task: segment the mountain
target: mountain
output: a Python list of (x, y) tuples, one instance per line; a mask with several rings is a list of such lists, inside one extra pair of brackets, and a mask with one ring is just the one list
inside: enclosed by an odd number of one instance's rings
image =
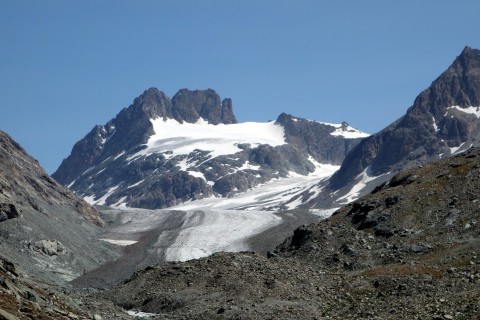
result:
[(0, 256), (10, 261), (14, 261), (17, 266), (28, 274), (44, 281), (57, 282), (68, 281), (118, 255), (111, 247), (96, 239), (104, 223), (94, 208), (67, 189), (63, 187), (45, 173), (36, 160), (31, 157), (9, 136), (0, 130)]
[(395, 173), (403, 169), (437, 159), (450, 156), (463, 151), (470, 147), (479, 145), (478, 138), (480, 131), (480, 51), (472, 48), (466, 47), (449, 68), (444, 72), (425, 90), (418, 95), (411, 107), (407, 110), (406, 114), (379, 132), (363, 140), (348, 153), (339, 170), (335, 172), (329, 181), (321, 183), (316, 189), (323, 189), (319, 197), (308, 199), (308, 192), (303, 198), (310, 201), (309, 206), (327, 206), (336, 201), (336, 206), (343, 204), (366, 193)]
[(477, 319), (480, 312), (478, 301), (480, 290), (480, 200), (478, 192), (480, 185), (480, 149), (473, 148), (463, 153), (399, 173), (374, 192), (342, 208), (328, 219), (316, 224), (301, 226), (273, 252), (266, 257), (251, 252), (237, 253), (220, 253), (202, 259), (151, 266), (137, 273), (116, 288), (101, 292), (96, 296), (111, 300), (126, 309), (152, 313), (163, 319), (205, 319), (217, 317), (227, 319), (310, 319), (314, 318), (337, 319)]
[[(259, 186), (298, 176), (305, 177), (293, 190), (285, 183), (281, 191), (267, 197), (256, 194), (255, 208), (280, 207), (282, 201), (289, 199), (292, 195), (317, 182), (319, 177), (326, 178), (336, 170), (346, 155), (362, 138), (368, 135), (350, 127), (347, 123), (331, 124), (302, 119), (286, 114), (281, 114), (276, 121), (261, 123), (250, 122), (238, 123), (233, 113), (231, 99), (222, 99), (212, 89), (191, 91), (183, 88), (171, 98), (151, 87), (104, 126), (97, 126), (74, 146), (70, 155), (52, 176), (92, 204), (155, 209), (169, 207), (200, 199), (210, 199), (208, 207), (214, 199), (232, 199)], [(252, 206), (251, 199), (235, 207)]]

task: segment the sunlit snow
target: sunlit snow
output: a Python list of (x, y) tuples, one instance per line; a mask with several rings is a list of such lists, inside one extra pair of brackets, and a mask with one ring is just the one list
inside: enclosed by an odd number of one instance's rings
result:
[(458, 146), (456, 147), (452, 147), (450, 148), (450, 152), (452, 155), (456, 153), (465, 143), (466, 142), (462, 143)]
[(439, 129), (438, 126), (437, 126), (435, 118), (432, 116), (433, 126), (433, 127), (436, 133), (437, 131), (438, 133)]
[(104, 241), (117, 245), (122, 246), (126, 246), (134, 244), (138, 242), (139, 241), (131, 240), (124, 240), (106, 239), (98, 239)]
[[(239, 210), (263, 210), (281, 205), (291, 199), (295, 196), (317, 185), (320, 181), (329, 177), (340, 168), (338, 166), (327, 164), (320, 164), (310, 157), (310, 161), (315, 165), (315, 171), (308, 175), (304, 176), (292, 172), (289, 177), (274, 179), (266, 183), (257, 186), (245, 192), (237, 194), (233, 197), (229, 198), (217, 197), (213, 197), (197, 200), (189, 201), (171, 208), (182, 210), (209, 209), (219, 209), (228, 210), (232, 209)], [(294, 204), (287, 204), (288, 209), (292, 209), (301, 204), (299, 201)]]
[(240, 151), (239, 144), (249, 144), (253, 147), (262, 144), (268, 144), (272, 146), (285, 145), (284, 128), (272, 122), (263, 123), (249, 122), (234, 124), (223, 124), (213, 125), (201, 118), (195, 123), (189, 123), (185, 122), (182, 124), (173, 119), (156, 118), (151, 120), (155, 134), (151, 136), (146, 144), (147, 148), (129, 157), (129, 160), (142, 156), (154, 153), (163, 153), (169, 151), (174, 155), (188, 154), (197, 149), (200, 150), (209, 151), (212, 157), (223, 155), (233, 154)]
[(459, 106), (453, 106), (448, 109), (445, 115), (447, 115), (449, 109), (455, 109), (457, 110), (465, 113), (475, 115), (478, 119), (480, 116), (480, 107), (475, 107), (471, 106), (466, 108), (463, 108)]
[[(362, 190), (366, 187), (368, 182), (372, 181), (382, 176), (383, 175), (376, 176), (372, 176), (370, 172), (370, 167), (369, 165), (362, 173), (357, 176), (358, 177), (356, 178), (361, 180), (355, 184), (350, 191), (350, 192), (343, 196), (339, 198), (338, 197), (338, 201), (345, 200), (342, 204), (346, 204), (351, 202), (357, 199), (361, 191)], [(390, 173), (386, 173), (382, 175), (389, 174)]]
[(330, 135), (337, 136), (341, 136), (347, 139), (364, 138), (369, 136), (369, 134), (363, 132), (348, 126), (344, 129), (343, 129), (341, 125), (333, 125), (337, 128), (334, 132), (330, 133)]
[(96, 195), (82, 197), (88, 203), (92, 205), (105, 205), (105, 203), (108, 197), (113, 194), (113, 192), (121, 185), (117, 185), (108, 189), (108, 190), (100, 199), (96, 199)]

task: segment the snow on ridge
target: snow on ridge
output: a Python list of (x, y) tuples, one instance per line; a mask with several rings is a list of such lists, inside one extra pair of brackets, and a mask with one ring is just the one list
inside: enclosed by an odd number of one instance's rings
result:
[(439, 129), (438, 127), (434, 116), (432, 116), (433, 126), (433, 127), (436, 133), (437, 131), (438, 133)]
[(156, 118), (150, 120), (152, 124), (155, 133), (150, 137), (145, 148), (127, 159), (129, 160), (154, 153), (159, 153), (170, 152), (174, 155), (183, 155), (188, 154), (197, 149), (211, 152), (210, 156), (214, 157), (222, 155), (233, 154), (240, 151), (239, 144), (250, 144), (253, 146), (264, 144), (275, 146), (286, 144), (284, 129), (281, 125), (276, 124), (273, 122), (262, 123), (256, 122), (248, 122), (233, 124), (221, 124), (213, 125), (201, 118), (195, 123), (184, 122), (183, 124), (173, 119)]
[(458, 152), (458, 150), (466, 143), (464, 142), (459, 145), (460, 146), (455, 147), (451, 147), (450, 150), (451, 155), (452, 155)]
[(465, 113), (474, 115), (478, 118), (480, 118), (480, 107), (476, 107), (472, 106), (465, 108), (463, 108), (459, 106), (450, 106), (452, 107), (448, 108), (445, 114), (445, 116), (447, 115), (449, 110), (454, 109)]
[(360, 180), (359, 182), (355, 184), (349, 192), (345, 195), (337, 199), (337, 201), (343, 200), (347, 201), (339, 204), (347, 204), (357, 199), (361, 191), (362, 190), (367, 186), (368, 182), (372, 181), (382, 176), (391, 173), (389, 172), (388, 172), (378, 176), (372, 176), (371, 173), (370, 166), (368, 166), (364, 171), (357, 176)]
[(330, 133), (330, 135), (335, 136), (341, 136), (345, 138), (345, 139), (349, 139), (364, 138), (370, 136), (370, 134), (366, 133), (347, 125), (343, 124), (339, 124), (324, 122), (313, 120), (306, 119), (307, 121), (314, 122), (325, 125), (330, 126), (335, 128), (336, 130)]
[(107, 199), (114, 191), (120, 187), (120, 185), (118, 185), (108, 189), (108, 190), (100, 199), (96, 199), (96, 195), (88, 196), (84, 196), (83, 199), (88, 203), (91, 205), (105, 205), (105, 203)]
[(73, 180), (67, 187), (67, 188), (71, 188), (75, 183), (77, 179)]
[(364, 138), (370, 136), (370, 135), (366, 133), (349, 126), (346, 126), (346, 128), (341, 125), (339, 126), (341, 127), (336, 127), (336, 129), (334, 132), (330, 133), (330, 135), (335, 136), (341, 136), (347, 139)]
[(128, 246), (136, 243), (139, 241), (131, 240), (122, 240), (108, 239), (100, 238), (99, 240), (111, 243), (116, 245), (123, 246)]

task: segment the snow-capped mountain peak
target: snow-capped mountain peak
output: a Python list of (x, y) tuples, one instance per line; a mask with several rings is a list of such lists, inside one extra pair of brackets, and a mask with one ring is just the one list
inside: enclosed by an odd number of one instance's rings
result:
[[(290, 194), (297, 194), (313, 184), (313, 180), (328, 177), (337, 169), (348, 151), (367, 135), (345, 124), (326, 124), (281, 114), (277, 120), (263, 123), (253, 122), (237, 123), (233, 114), (231, 99), (222, 99), (212, 90), (181, 90), (171, 99), (157, 89), (151, 88), (135, 99), (131, 106), (123, 110), (113, 119), (103, 126), (97, 126), (73, 147), (72, 153), (62, 164), (53, 176), (92, 204), (149, 208), (171, 207), (188, 201), (211, 198), (219, 199), (256, 194), (256, 188), (262, 188), (264, 194), (270, 194), (271, 200), (260, 199), (249, 207), (261, 208), (280, 207)], [(265, 188), (280, 186), (288, 181), (294, 183), (296, 187), (288, 190), (281, 186), (283, 196), (268, 192)], [(244, 207), (240, 200), (238, 207)], [(318, 171), (319, 166), (325, 170)]]

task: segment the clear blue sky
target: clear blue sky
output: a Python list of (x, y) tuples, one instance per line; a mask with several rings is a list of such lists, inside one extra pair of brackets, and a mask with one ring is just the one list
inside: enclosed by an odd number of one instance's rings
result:
[(455, 58), (466, 45), (480, 49), (480, 0), (453, 1), (447, 0), (368, 1), (274, 0), (163, 0), (150, 1), (144, 0), (2, 0), (0, 4), (0, 95), (1, 113), (0, 128), (11, 135), (51, 173), (70, 152), (73, 144), (84, 136), (96, 124), (103, 124), (112, 118), (148, 87), (157, 87), (171, 97), (179, 88), (200, 89), (213, 88), (222, 96), (233, 98), (234, 111), (239, 121), (268, 121), (285, 112), (301, 117), (328, 122), (347, 121), (353, 126), (369, 133), (378, 131), (402, 115), (420, 91), (426, 88)]

